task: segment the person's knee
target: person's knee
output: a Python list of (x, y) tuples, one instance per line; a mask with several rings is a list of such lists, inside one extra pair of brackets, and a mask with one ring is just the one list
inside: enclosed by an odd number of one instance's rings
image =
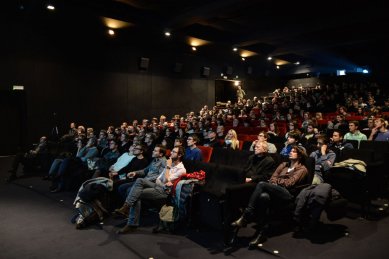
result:
[(263, 202), (270, 202), (270, 195), (268, 193), (264, 192), (260, 194), (259, 199)]
[(145, 181), (145, 179), (143, 178), (138, 178), (135, 180), (135, 184), (143, 184)]

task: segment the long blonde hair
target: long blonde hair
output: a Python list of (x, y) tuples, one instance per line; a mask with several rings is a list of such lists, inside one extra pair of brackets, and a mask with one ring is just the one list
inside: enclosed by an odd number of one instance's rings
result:
[[(235, 130), (231, 129), (227, 132), (227, 133), (225, 137), (225, 141), (229, 139), (230, 141), (231, 139), (231, 148), (235, 150), (235, 149), (239, 149), (239, 140), (237, 138), (237, 134)], [(232, 135), (232, 139), (228, 138), (228, 134), (231, 133)]]

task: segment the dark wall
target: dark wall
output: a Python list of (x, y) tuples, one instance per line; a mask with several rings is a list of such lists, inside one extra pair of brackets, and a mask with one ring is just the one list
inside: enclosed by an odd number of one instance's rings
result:
[[(22, 132), (26, 134), (27, 143), (36, 142), (41, 135), (50, 133), (53, 127), (57, 125), (63, 134), (66, 130), (70, 121), (74, 121), (96, 129), (105, 128), (110, 124), (118, 125), (123, 121), (153, 117), (164, 114), (170, 117), (177, 113), (183, 115), (190, 111), (197, 111), (205, 104), (212, 106), (215, 100), (215, 79), (220, 77), (226, 67), (230, 65), (233, 69), (232, 78), (239, 74), (239, 79), (244, 81), (244, 87), (249, 96), (262, 95), (270, 91), (275, 84), (273, 79), (260, 80), (248, 77), (246, 73), (247, 64), (242, 63), (238, 58), (232, 60), (227, 57), (208, 58), (208, 56), (190, 52), (185, 46), (159, 38), (155, 35), (145, 35), (133, 32), (140, 37), (134, 37), (118, 34), (115, 39), (107, 37), (105, 28), (97, 21), (83, 13), (78, 17), (63, 17), (33, 10), (14, 10), (14, 13), (3, 13), (1, 17), (0, 29), (6, 37), (0, 43), (0, 90), (10, 90), (14, 84), (25, 86), (26, 125)], [(148, 57), (150, 61), (148, 69), (141, 71), (138, 62), (140, 57)], [(205, 77), (200, 73), (203, 66), (210, 67), (210, 75)], [(181, 73), (174, 72), (174, 67), (177, 62), (183, 64)]]

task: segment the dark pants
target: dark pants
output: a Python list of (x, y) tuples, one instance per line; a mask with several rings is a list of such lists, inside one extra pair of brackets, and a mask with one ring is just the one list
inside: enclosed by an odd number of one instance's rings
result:
[(276, 185), (265, 182), (259, 182), (257, 185), (255, 190), (251, 196), (247, 207), (245, 210), (245, 216), (252, 219), (256, 213), (258, 216), (257, 221), (262, 225), (268, 224), (268, 220), (269, 210), (270, 206), (275, 208), (289, 205), (293, 198), (293, 197), (286, 188)]

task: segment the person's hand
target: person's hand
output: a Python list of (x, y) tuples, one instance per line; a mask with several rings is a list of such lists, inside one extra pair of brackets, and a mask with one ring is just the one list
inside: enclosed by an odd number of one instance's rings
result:
[(119, 174), (116, 172), (109, 172), (109, 178), (112, 179)]
[(132, 178), (135, 177), (136, 173), (134, 172), (129, 172), (127, 175), (128, 178)]
[(325, 155), (328, 148), (329, 147), (325, 144), (324, 143), (321, 147), (321, 151), (322, 155)]
[(245, 178), (245, 182), (247, 183), (252, 182), (252, 178)]
[(378, 127), (374, 127), (371, 131), (371, 135), (375, 135), (377, 133), (378, 129)]
[(171, 167), (172, 165), (172, 159), (168, 159), (166, 162), (166, 166)]
[(169, 181), (169, 182), (166, 183), (165, 186), (169, 187), (173, 186), (173, 183)]

